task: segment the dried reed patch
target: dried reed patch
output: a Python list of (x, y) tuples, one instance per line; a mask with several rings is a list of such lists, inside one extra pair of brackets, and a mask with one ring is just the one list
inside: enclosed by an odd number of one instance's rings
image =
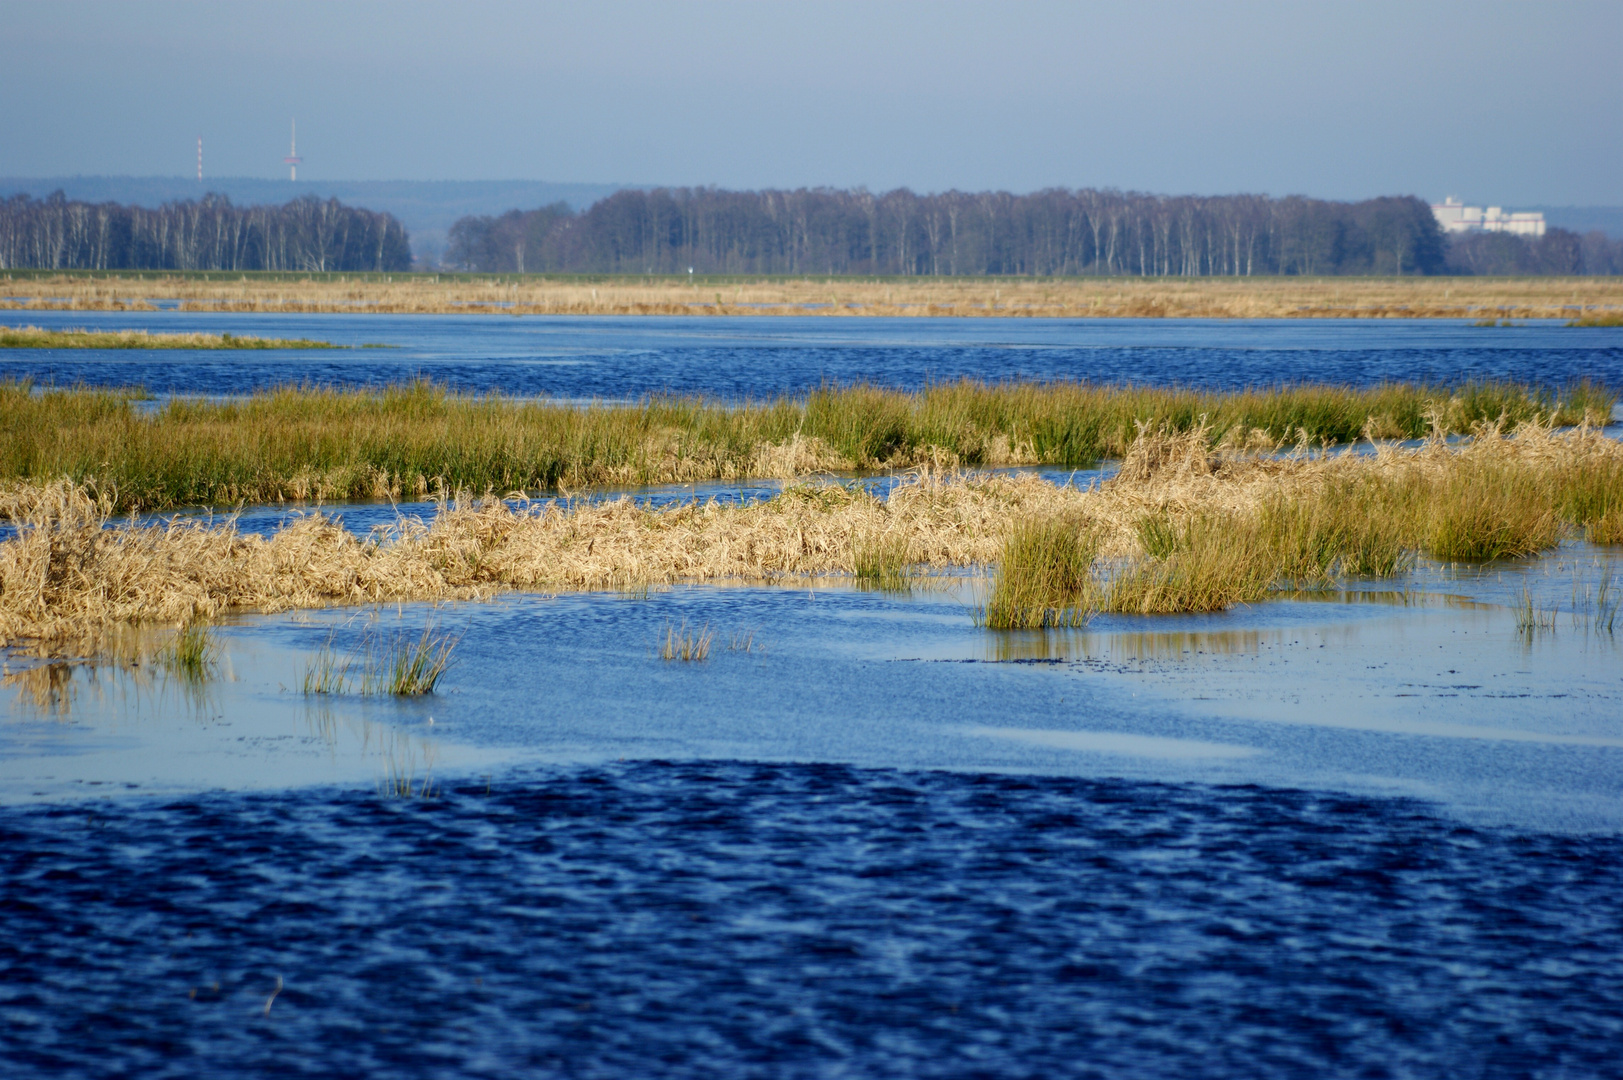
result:
[(960, 278), (726, 277), (690, 282), (686, 276), (391, 275), (120, 275), (116, 273), (18, 274), (5, 289), (15, 300), (0, 301), (0, 309), (151, 310), (146, 298), (179, 299), (183, 310), (265, 312), (750, 316), (897, 317), (1415, 318), (1574, 319), (1581, 325), (1613, 325), (1623, 302), (1623, 281), (1606, 277), (1462, 278), (1320, 278), (1302, 277), (1196, 278)]
[[(0, 497), (20, 534), (0, 544), (0, 638), (60, 652), (122, 623), (203, 621), (228, 610), (270, 611), (386, 601), (483, 598), (506, 589), (549, 591), (659, 587), (680, 581), (777, 580), (857, 573), (860, 564), (880, 578), (903, 564), (921, 569), (1003, 564), (1004, 591), (991, 604), (999, 610), (1057, 612), (1092, 608), (1142, 612), (1208, 610), (1257, 599), (1279, 586), (1340, 576), (1396, 574), (1418, 550), (1453, 558), (1502, 556), (1538, 550), (1568, 531), (1594, 526), (1597, 503), (1576, 497), (1589, 479), (1623, 469), (1623, 445), (1586, 428), (1563, 432), (1528, 424), (1509, 434), (1490, 424), (1456, 447), (1436, 438), (1410, 451), (1387, 445), (1374, 455), (1296, 451), (1283, 457), (1212, 448), (1183, 434), (1141, 432), (1138, 440), (1173, 444), (1135, 447), (1128, 457), (1148, 464), (1087, 492), (1031, 477), (919, 469), (882, 499), (855, 486), (796, 483), (771, 500), (741, 507), (699, 502), (653, 510), (626, 500), (568, 507), (465, 497), (444, 502), (430, 521), (400, 520), (389, 532), (358, 538), (318, 513), (300, 517), (270, 538), (237, 534), (233, 520), (110, 525), (112, 494), (65, 482), (7, 488)], [(1091, 567), (1092, 583), (1078, 590), (1079, 565)]]
[(707, 660), (714, 635), (707, 624), (697, 629), (689, 629), (685, 620), (678, 626), (669, 623), (659, 650), (660, 658), (667, 661), (698, 662)]
[(906, 591), (910, 589), (912, 580), (909, 536), (894, 533), (880, 533), (855, 537), (852, 543), (852, 571), (859, 584), (888, 591)]
[(0, 327), (0, 348), (70, 349), (225, 350), (313, 349), (346, 348), (326, 342), (304, 339), (275, 339), (244, 335), (200, 333), (153, 333), (143, 330), (94, 331), (86, 329), (46, 329), (33, 326)]

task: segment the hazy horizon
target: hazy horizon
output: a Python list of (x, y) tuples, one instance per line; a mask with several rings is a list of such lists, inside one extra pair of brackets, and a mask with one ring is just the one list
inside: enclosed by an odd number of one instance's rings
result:
[[(1353, 201), (1384, 196), (1414, 196), (1439, 202), (1446, 196), (1460, 197), (1457, 191), (1440, 192), (1391, 190), (1367, 195), (1336, 197), (1308, 191), (1265, 192), (1254, 190), (1156, 190), (1123, 188), (1117, 185), (1047, 184), (1023, 188), (969, 188), (961, 187), (923, 188), (905, 184), (882, 188), (859, 184), (843, 185), (800, 183), (769, 185), (681, 184), (642, 180), (627, 182), (596, 180), (563, 180), (534, 176), (411, 178), (386, 176), (365, 178), (348, 176), (312, 179), (256, 175), (206, 176), (200, 187), (193, 178), (181, 173), (122, 174), (81, 172), (49, 175), (0, 175), (0, 185), (22, 181), (34, 185), (50, 181), (75, 180), (186, 185), (205, 194), (212, 184), (243, 183), (286, 186), (290, 189), (358, 185), (504, 185), (613, 190), (700, 187), (742, 191), (829, 188), (844, 190), (866, 189), (878, 194), (904, 188), (922, 196), (959, 192), (999, 191), (1022, 196), (1047, 189), (1112, 190), (1164, 197), (1218, 197), (1234, 195), (1262, 195), (1272, 198), (1299, 196), (1332, 201)], [(1623, 208), (1623, 192), (1611, 203), (1515, 203), (1534, 207)], [(1511, 204), (1503, 200), (1465, 197), (1467, 204)]]
[(148, 0), (55, 5), (8, 1), (0, 89), (26, 107), (0, 114), (0, 176), (192, 176), (198, 136), (205, 140), (204, 177), (283, 177), (289, 118), (298, 117), (300, 181), (544, 179), (554, 184), (898, 188), (920, 191), (1102, 187), (1160, 193), (1252, 193), (1353, 199), (1401, 192), (1487, 203), (1585, 206), (1623, 204), (1623, 145), (1603, 132), (1623, 130), (1623, 76), (1608, 54), (1623, 32), (1623, 4), (1582, 2), (1546, 9), (1506, 3), (1371, 3), (1345, 9), (1248, 2), (1216, 8), (1184, 2), (1140, 5), (832, 2), (798, 9), (730, 2), (671, 8), (638, 0), (582, 5), (285, 2), (237, 8)]

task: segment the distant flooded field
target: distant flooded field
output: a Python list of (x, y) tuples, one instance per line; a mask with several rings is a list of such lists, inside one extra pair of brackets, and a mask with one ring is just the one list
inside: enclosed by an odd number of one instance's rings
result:
[[(158, 1075), (327, 1073), (996, 1076), (1203, 1074), (1608, 1075), (1623, 992), (1623, 547), (1615, 544), (1617, 427), (1590, 426), (1362, 445), (1344, 461), (1231, 440), (1224, 458), (1196, 422), (1117, 446), (1094, 466), (861, 472), (546, 492), (547, 502), (250, 505), (232, 536), (208, 538), (209, 510), (174, 508), (121, 536), (101, 504), (45, 506), (16, 483), (3, 492), (15, 523), (0, 540), (8, 628), (96, 619), (121, 604), (181, 615), (104, 631), (95, 648), (13, 648), (0, 677), (0, 1059), (18, 1076), (104, 1076), (108, 1060)], [(950, 380), (1066, 379), (1212, 392), (1310, 381), (1345, 386), (1348, 402), (1387, 383), (1514, 381), (1553, 400), (1584, 380), (1595, 401), (1623, 385), (1623, 330), (1409, 321), (1288, 322), (719, 319), (29, 312), (36, 325), (392, 343), (376, 353), (0, 353), (0, 377), (59, 386), (142, 387), (193, 420), (272, 385), (384, 388), (421, 376), (456, 391), (570, 404), (676, 392), (731, 404), (867, 380), (902, 393)], [(1087, 536), (1088, 580), (1044, 562), (1062, 543), (1013, 544), (1013, 525), (1038, 517)], [(988, 613), (1021, 558), (1039, 610), (1078, 614), (1004, 629)], [(1177, 609), (1211, 567), (1256, 579), (1212, 610)], [(415, 544), (382, 601), (365, 536)], [(192, 620), (183, 600), (225, 596), (239, 569), (260, 597)], [(767, 577), (710, 570), (775, 558)]]

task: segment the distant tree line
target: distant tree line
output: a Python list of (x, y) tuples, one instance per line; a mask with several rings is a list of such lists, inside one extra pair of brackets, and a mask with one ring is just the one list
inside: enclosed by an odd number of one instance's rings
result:
[(563, 204), (493, 217), (463, 217), (449, 232), (447, 258), (452, 266), (487, 272), (655, 272), (907, 275), (1107, 275), (1424, 274), (1445, 272), (1445, 241), (1426, 202), (1410, 197), (1379, 198), (1356, 203), (1256, 196), (1170, 197), (1112, 191), (1051, 189), (1027, 195), (952, 192), (921, 196), (904, 189), (877, 196), (861, 189), (739, 192), (707, 188), (623, 190), (576, 214)]
[(307, 195), (280, 206), (234, 206), (226, 196), (210, 194), (201, 199), (167, 203), (155, 209), (117, 204), (69, 201), (59, 192), (41, 201), (22, 194), (0, 201), (0, 268), (341, 271), (406, 271), (412, 267), (407, 231), (393, 216)]
[(1537, 239), (1499, 233), (1475, 233), (1452, 236), (1447, 250), (1446, 263), (1448, 273), (1478, 275), (1623, 275), (1623, 240), (1614, 240), (1597, 230), (1582, 235), (1556, 227)]

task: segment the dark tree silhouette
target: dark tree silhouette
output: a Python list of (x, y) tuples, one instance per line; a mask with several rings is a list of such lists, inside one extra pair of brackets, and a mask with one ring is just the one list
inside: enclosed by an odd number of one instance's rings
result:
[(1167, 197), (1114, 191), (1050, 189), (1022, 196), (999, 192), (918, 195), (904, 188), (877, 196), (862, 189), (734, 192), (709, 187), (619, 191), (575, 216), (561, 205), (489, 218), (464, 218), (452, 228), (451, 264), (470, 270), (550, 272), (737, 273), (937, 275), (1076, 275), (1431, 274), (1445, 270), (1445, 242), (1427, 205), (1417, 198), (1395, 197), (1352, 203), (1261, 196)]
[(393, 216), (306, 195), (281, 206), (235, 207), (227, 197), (211, 194), (199, 200), (168, 203), (153, 209), (109, 203), (68, 202), (60, 191), (41, 201), (21, 194), (0, 202), (0, 268), (73, 269), (264, 270), (325, 271), (409, 271), (412, 259), (407, 232)]

